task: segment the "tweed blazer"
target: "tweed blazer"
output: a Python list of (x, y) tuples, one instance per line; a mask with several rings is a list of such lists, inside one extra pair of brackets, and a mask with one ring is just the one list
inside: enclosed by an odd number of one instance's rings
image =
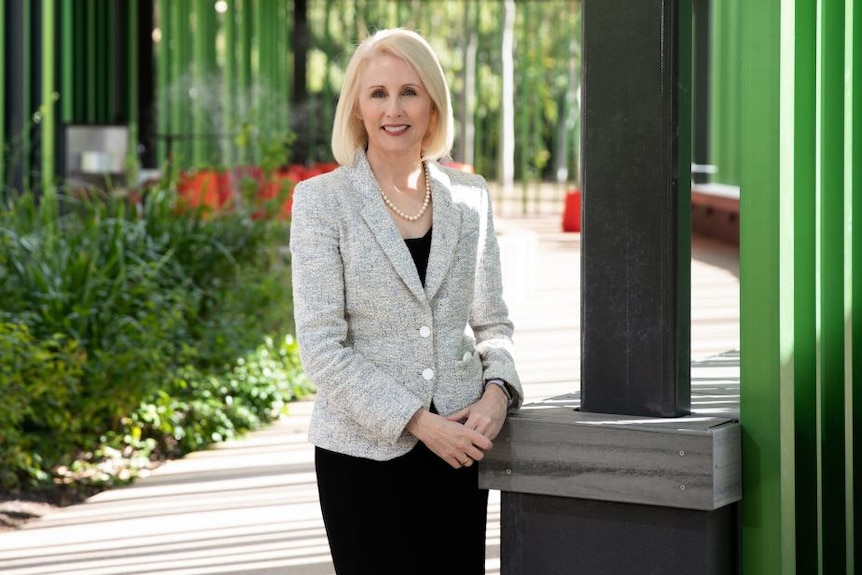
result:
[(414, 412), (433, 403), (440, 414), (449, 415), (480, 399), (486, 379), (502, 378), (516, 391), (513, 409), (519, 407), (523, 393), (514, 360), (511, 322), (502, 295), (500, 260), (487, 184), (483, 178), (428, 161), (433, 207), (432, 239), (424, 289), (407, 246), (384, 203), (365, 154), (359, 150), (355, 163), (298, 183), (294, 191), (290, 243), (296, 333), (303, 367), (318, 388), (309, 428), (309, 442), (331, 451), (377, 460), (388, 460), (408, 452), (418, 441), (404, 429)]

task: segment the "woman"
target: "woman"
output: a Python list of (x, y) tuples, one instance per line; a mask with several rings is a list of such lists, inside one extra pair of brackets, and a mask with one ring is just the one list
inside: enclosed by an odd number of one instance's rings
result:
[(331, 146), (339, 169), (302, 182), (295, 188), (291, 232), (292, 271), (297, 335), (303, 366), (318, 388), (308, 435), (315, 448), (315, 462), (320, 504), (337, 574), (484, 573), (485, 535), (488, 491), (478, 488), (476, 462), (481, 461), (504, 422), (508, 410), (519, 408), (523, 394), (513, 360), (512, 325), (502, 295), (500, 263), (487, 184), (482, 177), (446, 168), (437, 161), (449, 154), (454, 137), (450, 95), (441, 65), (427, 41), (411, 30), (395, 29), (376, 32), (359, 45), (348, 64), (334, 122)]

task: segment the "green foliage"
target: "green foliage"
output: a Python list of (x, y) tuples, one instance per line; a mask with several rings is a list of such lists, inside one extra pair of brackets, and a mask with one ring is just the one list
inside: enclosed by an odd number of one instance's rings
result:
[[(226, 213), (180, 212), (170, 180), (147, 192), (140, 206), (110, 197), (74, 198), (61, 194), (23, 195), (0, 206), (0, 392), (0, 489), (53, 485), (102, 486), (129, 480), (150, 457), (181, 454), (256, 427), (275, 416), (285, 402), (309, 391), (299, 372), (290, 347), (273, 346), (271, 338), (282, 338), (292, 327), (289, 258), (285, 248), (288, 224), (276, 219), (256, 219), (241, 210)], [(248, 370), (266, 374), (263, 380), (239, 376)], [(276, 366), (269, 357), (281, 358)]]
[(138, 409), (123, 422), (123, 433), (113, 438), (114, 442), (135, 446), (143, 436), (157, 440), (160, 453), (165, 456), (178, 456), (214, 443), (234, 438), (282, 416), (288, 402), (313, 392), (313, 388), (300, 366), (296, 342), (289, 336), (278, 342), (269, 337), (255, 350), (239, 360), (230, 370), (218, 376), (204, 375), (194, 367), (188, 366), (176, 372), (167, 386), (142, 403)]
[(0, 405), (0, 486), (18, 487), (22, 477), (29, 477), (34, 480), (43, 480), (46, 475), (40, 463), (57, 457), (56, 448), (36, 454), (33, 449), (40, 444), (41, 430), (48, 429), (60, 436), (74, 427), (74, 422), (64, 416), (65, 409), (73, 402), (80, 391), (84, 357), (76, 342), (59, 334), (44, 340), (37, 340), (25, 325), (0, 321), (0, 395), (3, 399)]

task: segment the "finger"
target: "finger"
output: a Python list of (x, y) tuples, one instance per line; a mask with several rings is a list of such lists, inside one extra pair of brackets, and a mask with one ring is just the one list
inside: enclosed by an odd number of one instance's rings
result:
[(453, 468), (458, 469), (465, 467), (472, 463), (472, 459), (465, 455), (460, 455), (462, 456), (457, 456), (452, 458), (449, 463)]
[(465, 408), (456, 412), (452, 414), (445, 419), (455, 422), (464, 423), (468, 420), (470, 411), (469, 412), (469, 408)]

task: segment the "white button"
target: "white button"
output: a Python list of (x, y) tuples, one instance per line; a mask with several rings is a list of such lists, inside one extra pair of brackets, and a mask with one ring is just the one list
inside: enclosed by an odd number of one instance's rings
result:
[(473, 355), (471, 352), (465, 352), (462, 359), (464, 360), (462, 361), (467, 361), (471, 359)]
[(421, 337), (425, 338), (429, 337), (431, 333), (431, 329), (427, 326), (421, 326), (419, 332), (421, 336)]
[(422, 373), (422, 377), (426, 380), (430, 381), (434, 376), (434, 372), (431, 368), (426, 368)]

